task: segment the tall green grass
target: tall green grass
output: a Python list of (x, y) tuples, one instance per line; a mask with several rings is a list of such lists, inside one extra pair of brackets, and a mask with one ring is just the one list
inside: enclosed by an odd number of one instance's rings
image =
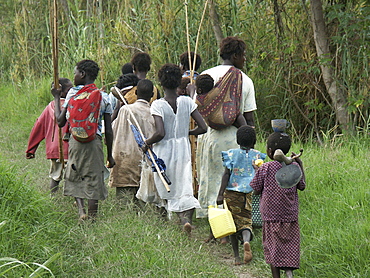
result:
[[(308, 138), (313, 131), (317, 137), (335, 127), (335, 131), (340, 133), (330, 98), (323, 83), (320, 67), (320, 62), (317, 58), (310, 20), (309, 1), (265, 1), (255, 0), (242, 1), (217, 0), (216, 6), (224, 36), (239, 36), (247, 43), (247, 63), (244, 69), (254, 82), (257, 100), (259, 125), (265, 133), (270, 127), (270, 118), (288, 118), (292, 123), (292, 131), (303, 138)], [(115, 0), (101, 2), (101, 7), (85, 7), (90, 1), (66, 0), (68, 11), (63, 10), (63, 6), (59, 4), (59, 70), (61, 76), (72, 77), (72, 71), (77, 61), (86, 58), (97, 60), (102, 70), (97, 82), (99, 86), (117, 80), (120, 74), (120, 67), (131, 59), (132, 55), (138, 51), (145, 51), (151, 55), (153, 63), (148, 78), (156, 82), (156, 72), (165, 62), (178, 63), (180, 54), (187, 50), (187, 41), (184, 1), (166, 0), (152, 0), (148, 1), (130, 0), (121, 1)], [(369, 58), (369, 39), (368, 32), (370, 8), (366, 0), (352, 1), (322, 1), (330, 42), (333, 70), (340, 89), (345, 91), (353, 130), (367, 135), (369, 128)], [(18, 83), (25, 79), (49, 77), (52, 71), (51, 40), (49, 18), (50, 1), (40, 0), (37, 6), (32, 0), (22, 1), (3, 0), (1, 14), (3, 35), (0, 44), (0, 81)], [(219, 64), (218, 46), (213, 32), (211, 19), (207, 12), (200, 33), (198, 51), (203, 61), (199, 72)], [(204, 6), (205, 0), (189, 0), (188, 5), (189, 30), (191, 50), (195, 50), (196, 36)], [(276, 28), (277, 9), (281, 18), (281, 27)]]
[(300, 195), (301, 209), (300, 220), (302, 235), (302, 268), (307, 273), (312, 273), (313, 277), (368, 277), (370, 273), (369, 263), (370, 241), (370, 216), (369, 203), (370, 191), (369, 187), (370, 177), (369, 167), (370, 163), (367, 158), (370, 154), (369, 147), (369, 140), (357, 140), (344, 142), (340, 145), (326, 146), (325, 149), (309, 146), (304, 156), (307, 173), (307, 181), (308, 185), (306, 191)]

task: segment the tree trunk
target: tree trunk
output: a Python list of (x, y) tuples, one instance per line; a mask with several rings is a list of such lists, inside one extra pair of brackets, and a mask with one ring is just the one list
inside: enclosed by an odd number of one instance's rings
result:
[(220, 26), (219, 17), (216, 9), (215, 2), (216, 1), (210, 0), (209, 1), (209, 14), (212, 22), (212, 26), (219, 46), (221, 42), (224, 37), (223, 34), (222, 30)]
[(282, 45), (284, 34), (284, 29), (283, 22), (281, 16), (281, 11), (278, 3), (277, 0), (273, 0), (274, 12), (275, 27), (279, 45)]
[(323, 77), (324, 83), (332, 102), (335, 112), (337, 121), (344, 132), (349, 130), (349, 115), (347, 109), (347, 99), (343, 91), (339, 88), (333, 72), (333, 68), (331, 64), (332, 56), (329, 49), (329, 40), (323, 14), (322, 4), (321, 0), (310, 0), (311, 6), (311, 21), (313, 29), (315, 43), (316, 47), (317, 55), (320, 60), (320, 65)]

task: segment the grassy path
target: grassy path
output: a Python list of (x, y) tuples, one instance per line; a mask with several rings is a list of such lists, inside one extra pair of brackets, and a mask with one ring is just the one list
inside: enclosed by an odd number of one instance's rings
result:
[[(92, 277), (148, 277), (231, 277), (256, 278), (270, 277), (263, 259), (260, 240), (261, 236), (260, 231), (256, 230), (256, 238), (252, 246), (255, 258), (251, 264), (239, 266), (234, 266), (231, 246), (212, 243), (204, 243), (204, 239), (208, 236), (208, 222), (204, 219), (196, 219), (194, 223), (197, 227), (189, 240), (177, 225), (176, 218), (164, 223), (151, 207), (138, 211), (129, 206), (124, 207), (116, 201), (114, 190), (110, 189), (108, 199), (101, 203), (99, 220), (93, 225), (78, 225), (77, 212), (73, 205), (73, 200), (68, 197), (63, 197), (61, 190), (54, 199), (50, 199), (47, 192), (49, 184), (48, 174), (49, 162), (45, 158), (43, 142), (36, 153), (36, 158), (32, 160), (25, 159), (25, 151), (27, 142), (28, 132), (22, 125), (15, 126), (0, 122), (1, 159), (5, 164), (13, 166), (21, 181), (25, 186), (29, 187), (43, 198), (47, 204), (55, 209), (58, 215), (47, 215), (42, 226), (51, 227), (56, 220), (58, 227), (63, 221), (63, 238), (49, 238), (45, 240), (39, 239), (35, 241), (36, 246), (31, 245), (37, 256), (28, 254), (26, 250), (19, 248), (11, 249), (13, 254), (0, 253), (2, 257), (15, 257), (24, 261), (34, 261), (40, 263), (47, 260), (53, 253), (61, 253), (60, 259), (49, 267), (57, 277), (71, 277), (71, 272), (76, 277), (83, 277), (87, 274)], [(37, 229), (37, 237), (44, 237), (43, 232)], [(48, 252), (44, 250), (48, 244)], [(37, 209), (44, 211), (43, 207)]]
[[(206, 219), (195, 220), (196, 229), (189, 240), (176, 224), (176, 220), (162, 221), (150, 207), (138, 212), (131, 207), (124, 207), (115, 200), (114, 191), (110, 190), (108, 199), (101, 203), (99, 220), (93, 225), (78, 225), (76, 209), (71, 198), (63, 197), (61, 193), (54, 199), (50, 199), (47, 191), (49, 182), (47, 175), (50, 163), (45, 159), (43, 142), (38, 149), (35, 160), (25, 160), (25, 152), (29, 133), (36, 119), (47, 104), (46, 97), (30, 86), (27, 91), (10, 87), (0, 88), (0, 170), (0, 258), (11, 257), (26, 263), (32, 270), (24, 266), (16, 268), (12, 274), (5, 277), (28, 277), (37, 266), (32, 263), (45, 264), (56, 277), (228, 277), (261, 278), (270, 277), (269, 267), (264, 262), (261, 241), (261, 230), (256, 230), (252, 247), (254, 258), (250, 264), (234, 267), (231, 246), (204, 243), (209, 227)], [(325, 146), (319, 147), (314, 143), (294, 144), (292, 150), (305, 149), (303, 160), (306, 169), (307, 189), (300, 193), (301, 268), (295, 272), (295, 277), (344, 278), (357, 278), (370, 277), (370, 211), (369, 207), (370, 191), (370, 140), (369, 136), (350, 138), (323, 134)], [(47, 81), (39, 91), (46, 92), (50, 86)], [(0, 260), (0, 277), (4, 277), (4, 267)], [(259, 142), (258, 149), (263, 150), (264, 143)]]

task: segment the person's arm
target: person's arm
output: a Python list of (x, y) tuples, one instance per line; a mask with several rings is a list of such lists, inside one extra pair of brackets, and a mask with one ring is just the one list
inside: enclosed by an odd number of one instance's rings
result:
[(263, 192), (262, 191), (253, 190), (253, 195), (259, 195)]
[(155, 123), (155, 128), (156, 130), (154, 134), (149, 138), (145, 140), (145, 144), (146, 145), (142, 146), (142, 149), (145, 153), (148, 149), (148, 145), (149, 146), (162, 140), (165, 136), (164, 123), (162, 117), (161, 117), (157, 115), (153, 115), (153, 116)]
[(253, 111), (249, 111), (251, 112), (244, 112), (243, 115), (245, 119), (247, 125), (254, 127), (255, 127), (254, 116)]
[(122, 106), (121, 103), (121, 101), (117, 100), (116, 105), (112, 114), (111, 118), (111, 122), (112, 122), (117, 118), (118, 114), (119, 111)]
[[(306, 184), (305, 178), (305, 174), (303, 166), (303, 163), (301, 159), (299, 158), (301, 157), (297, 157), (293, 159), (295, 160), (294, 161), (298, 164), (301, 169), (302, 173), (302, 178), (300, 182), (298, 184), (297, 188), (302, 191), (305, 189), (305, 182)], [(293, 152), (292, 153), (292, 157), (297, 155)]]
[(113, 159), (112, 152), (113, 136), (113, 132), (111, 122), (111, 115), (108, 113), (104, 113), (104, 120), (105, 134), (105, 138), (107, 149), (107, 166), (108, 168), (112, 168), (115, 164), (114, 157)]
[(194, 83), (192, 84), (193, 83), (189, 83), (188, 85), (187, 83), (186, 91), (189, 96), (193, 99), (194, 96), (196, 91), (196, 87)]
[(28, 144), (26, 152), (26, 157), (27, 159), (31, 159), (35, 158), (35, 153), (41, 141), (45, 139), (45, 125), (46, 117), (49, 117), (49, 106), (47, 106), (39, 117), (36, 121), (32, 129), (29, 137)]
[(196, 128), (193, 129), (189, 131), (189, 135), (194, 135), (196, 136), (207, 132), (207, 126), (203, 118), (199, 112), (198, 109), (196, 109), (191, 113), (191, 117), (193, 118), (197, 125)]
[(53, 87), (51, 90), (51, 92), (54, 97), (54, 101), (55, 105), (54, 110), (54, 114), (55, 116), (59, 127), (63, 127), (66, 123), (67, 122), (66, 115), (67, 109), (65, 108), (61, 109), (60, 98), (61, 92), (61, 88), (57, 89)]
[(252, 186), (253, 191), (253, 195), (259, 195), (262, 193), (263, 189), (263, 176), (264, 176), (261, 171), (264, 170), (261, 168), (264, 168), (264, 163), (255, 173), (255, 174), (251, 182), (250, 183), (251, 188)]
[(238, 128), (242, 126), (247, 125), (247, 123), (245, 117), (240, 113), (239, 113), (234, 123), (233, 124), (234, 126)]
[(229, 169), (225, 167), (225, 168), (221, 181), (221, 186), (218, 194), (217, 201), (217, 205), (222, 205), (223, 203), (224, 197), (223, 195), (226, 188), (231, 174)]

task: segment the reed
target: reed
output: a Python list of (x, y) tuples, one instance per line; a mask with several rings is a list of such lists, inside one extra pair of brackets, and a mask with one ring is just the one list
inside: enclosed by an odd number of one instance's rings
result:
[[(222, 30), (225, 35), (237, 35), (246, 41), (248, 48), (247, 54), (248, 62), (245, 69), (254, 82), (259, 110), (256, 112), (261, 129), (265, 131), (269, 129), (269, 119), (277, 117), (285, 117), (293, 123), (297, 136), (309, 138), (313, 129), (316, 138), (336, 126), (336, 119), (320, 73), (320, 62), (316, 57), (310, 25), (308, 2), (292, 1), (283, 4), (277, 1), (279, 15), (274, 10), (273, 1), (230, 1), (220, 0), (216, 2)], [(67, 7), (61, 5), (59, 14), (60, 24), (59, 32), (60, 44), (60, 75), (70, 76), (76, 62), (87, 57), (98, 61), (102, 69), (98, 85), (115, 81), (120, 73), (120, 67), (131, 59), (132, 55), (138, 51), (146, 51), (152, 56), (153, 64), (148, 77), (156, 82), (156, 71), (166, 62), (178, 63), (178, 56), (188, 49), (184, 1), (165, 0), (167, 1), (103, 1), (98, 8), (87, 7), (85, 2), (66, 0)], [(334, 56), (332, 63), (341, 89), (346, 90), (348, 97), (348, 110), (351, 116), (352, 129), (364, 134), (368, 128), (369, 110), (369, 102), (367, 97), (369, 89), (369, 67), (366, 28), (369, 22), (367, 15), (368, 7), (364, 1), (358, 0), (340, 4), (336, 2), (324, 3)], [(51, 32), (48, 18), (44, 17), (49, 12), (50, 1), (43, 0), (41, 5), (34, 6), (33, 1), (24, 1), (16, 8), (12, 1), (4, 0), (4, 8), (5, 12), (1, 13), (4, 35), (0, 48), (1, 59), (0, 64), (1, 80), (18, 83), (25, 79), (31, 79), (50, 75), (52, 67), (51, 56)], [(196, 48), (203, 61), (200, 71), (214, 66), (219, 62), (217, 42), (214, 36), (210, 17), (206, 16), (199, 33), (199, 46), (197, 46), (197, 32), (202, 16), (205, 0), (188, 0), (189, 43), (192, 50)]]

